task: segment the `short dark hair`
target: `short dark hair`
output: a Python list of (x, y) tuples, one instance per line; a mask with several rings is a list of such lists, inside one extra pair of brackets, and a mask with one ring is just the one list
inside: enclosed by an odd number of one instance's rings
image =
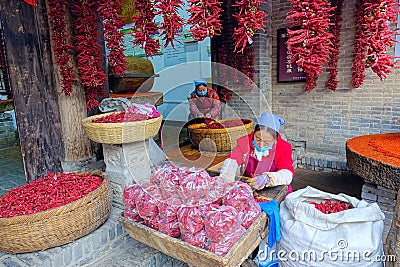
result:
[(276, 141), (277, 140), (278, 134), (278, 132), (273, 129), (266, 126), (257, 124), (255, 127), (254, 132), (260, 131), (264, 131), (270, 133), (273, 137)]

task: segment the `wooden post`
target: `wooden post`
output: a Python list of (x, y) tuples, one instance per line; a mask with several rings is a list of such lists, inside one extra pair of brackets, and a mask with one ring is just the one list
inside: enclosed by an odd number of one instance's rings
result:
[[(62, 161), (62, 166), (64, 171), (75, 171), (87, 163), (96, 160), (92, 155), (90, 141), (85, 134), (80, 122), (87, 117), (86, 102), (84, 89), (81, 83), (74, 83), (71, 94), (67, 96), (61, 91), (60, 80), (61, 79), (59, 67), (55, 64), (55, 87), (58, 93), (58, 101), (60, 116), (62, 131), (62, 138), (64, 142), (64, 157)], [(67, 10), (65, 20), (68, 21), (67, 26), (67, 31), (71, 32), (70, 28), (71, 17)], [(76, 77), (78, 71), (76, 65), (73, 65)], [(77, 62), (73, 55), (71, 55), (74, 63)], [(54, 53), (53, 55), (53, 61), (55, 62)], [(71, 38), (68, 42), (72, 43)], [(73, 36), (70, 32), (69, 36)], [(53, 42), (50, 43), (53, 47)]]
[(0, 15), (3, 21), (5, 44), (10, 73), (10, 81), (13, 94), (17, 124), (20, 138), (22, 155), (27, 180), (37, 179), (49, 172), (58, 172), (62, 170), (61, 162), (64, 156), (64, 146), (62, 138), (62, 129), (58, 103), (57, 101), (58, 93), (56, 89), (53, 75), (54, 71), (50, 47), (50, 40), (47, 21), (45, 17), (45, 5), (44, 1), (38, 1), (38, 6), (34, 7), (22, 1), (16, 0), (2, 1)]

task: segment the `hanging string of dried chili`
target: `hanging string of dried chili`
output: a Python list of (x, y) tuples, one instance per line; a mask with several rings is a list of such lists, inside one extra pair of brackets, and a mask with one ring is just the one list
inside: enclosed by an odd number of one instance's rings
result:
[(220, 35), (222, 28), (222, 23), (220, 17), (222, 10), (221, 6), (221, 2), (217, 0), (187, 0), (190, 5), (188, 10), (190, 16), (186, 24), (192, 24), (189, 31), (193, 34), (193, 38), (198, 41), (202, 41), (207, 37), (212, 37), (216, 35)]
[[(396, 41), (393, 37), (397, 34), (397, 31), (391, 29), (390, 22), (397, 24), (397, 15), (400, 10), (397, 0), (365, 0), (359, 2), (355, 15), (357, 28), (356, 29), (355, 51), (353, 61), (353, 72), (352, 79), (354, 88), (358, 88), (363, 83), (365, 76), (365, 69), (370, 67), (372, 71), (376, 73), (382, 81), (391, 73), (391, 68), (399, 68), (398, 64), (400, 61), (393, 55), (387, 55), (387, 48), (392, 47)], [(363, 64), (365, 65), (359, 69), (356, 68)]]
[(99, 40), (98, 33), (99, 31), (97, 26), (99, 22), (96, 10), (96, 1), (76, 0), (71, 0), (71, 11), (76, 17), (74, 25), (74, 42), (77, 53), (77, 61), (79, 76), (82, 84), (85, 90), (87, 108), (92, 109), (100, 105), (97, 97), (105, 96), (105, 88), (106, 76), (103, 69), (103, 59), (102, 48), (98, 41)]
[(147, 57), (150, 57), (154, 54), (156, 54), (160, 47), (160, 45), (157, 41), (152, 38), (152, 35), (157, 34), (158, 28), (154, 21), (153, 21), (156, 14), (152, 0), (142, 0), (135, 2), (136, 9), (137, 11), (133, 17), (132, 20), (134, 24), (134, 29), (132, 32), (133, 38), (133, 42), (134, 46), (139, 46), (144, 49)]
[(258, 30), (265, 30), (265, 26), (267, 14), (263, 11), (259, 9), (260, 5), (262, 4), (262, 0), (239, 0), (233, 5), (236, 9), (236, 13), (232, 15), (236, 19), (237, 25), (234, 29), (233, 37), (235, 44), (234, 51), (242, 54), (247, 44), (253, 44), (253, 37), (254, 33)]
[(184, 23), (184, 19), (178, 15), (179, 10), (183, 10), (183, 6), (184, 4), (182, 0), (159, 0), (159, 2), (155, 4), (157, 11), (158, 15), (162, 16), (163, 20), (160, 25), (159, 30), (160, 28), (160, 35), (165, 42), (164, 47), (167, 47), (170, 43), (173, 49), (174, 47), (174, 41), (181, 43), (176, 40), (176, 36), (182, 35), (178, 32), (182, 29)]
[(76, 81), (76, 77), (73, 74), (72, 59), (70, 55), (70, 51), (74, 49), (72, 45), (68, 43), (69, 38), (67, 33), (66, 12), (66, 0), (48, 0), (48, 4), (49, 10), (48, 15), (51, 26), (51, 38), (54, 43), (53, 50), (56, 63), (59, 67), (59, 70), (61, 78), (61, 91), (67, 95), (71, 95), (73, 83)]
[(330, 58), (328, 62), (329, 74), (329, 80), (325, 82), (325, 86), (334, 91), (338, 88), (338, 82), (337, 78), (338, 70), (337, 71), (340, 42), (340, 35), (342, 27), (341, 25), (342, 19), (343, 0), (332, 0), (331, 5), (335, 7), (334, 15), (331, 18), (331, 26), (330, 31), (333, 35), (332, 44), (333, 42), (333, 48), (331, 52)]
[(366, 57), (366, 46), (365, 42), (366, 38), (364, 35), (363, 18), (364, 14), (363, 9), (363, 1), (359, 0), (356, 5), (355, 18), (355, 26), (354, 49), (353, 55), (352, 78), (352, 84), (353, 88), (357, 88), (364, 83), (365, 76), (365, 64), (364, 64)]
[(319, 75), (322, 71), (323, 65), (328, 63), (331, 52), (333, 46), (332, 41), (333, 35), (328, 31), (333, 9), (330, 5), (329, 1), (325, 0), (291, 0), (292, 10), (288, 11), (287, 16), (287, 21), (294, 27), (288, 30), (289, 38), (287, 42), (288, 50), (293, 54), (291, 62), (296, 62), (299, 67), (303, 68), (306, 75), (306, 90), (309, 91), (315, 87)]
[(103, 34), (106, 46), (109, 51), (108, 58), (109, 74), (116, 74), (123, 77), (125, 71), (127, 68), (127, 62), (124, 55), (123, 34), (119, 30), (123, 27), (125, 23), (122, 19), (118, 14), (121, 14), (121, 7), (123, 0), (97, 0), (97, 10), (101, 18), (101, 22), (103, 27)]

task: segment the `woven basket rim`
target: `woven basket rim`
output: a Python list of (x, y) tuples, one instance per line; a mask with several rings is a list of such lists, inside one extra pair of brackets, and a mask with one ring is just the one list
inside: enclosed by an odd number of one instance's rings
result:
[(92, 120), (110, 115), (111, 114), (118, 114), (123, 112), (121, 111), (117, 111), (115, 112), (111, 112), (100, 114), (95, 115), (84, 118), (81, 123), (83, 126), (83, 124), (88, 125), (88, 124), (93, 125), (95, 125), (103, 128), (109, 126), (109, 127), (113, 127), (121, 125), (130, 125), (144, 123), (152, 122), (160, 119), (161, 118), (162, 120), (162, 114), (160, 114), (160, 116), (154, 118), (143, 120), (131, 122), (123, 122), (113, 123), (115, 122), (109, 123), (93, 123)]
[(0, 217), (0, 226), (4, 224), (10, 225), (13, 222), (17, 223), (22, 222), (33, 222), (38, 220), (42, 220), (53, 216), (54, 212), (58, 210), (65, 209), (76, 206), (82, 206), (82, 204), (86, 203), (90, 200), (93, 200), (98, 194), (101, 191), (107, 186), (109, 179), (108, 175), (106, 173), (96, 170), (91, 170), (93, 171), (77, 172), (76, 173), (81, 175), (90, 174), (97, 176), (102, 178), (103, 180), (99, 187), (94, 190), (90, 192), (86, 195), (74, 201), (64, 205), (43, 211), (27, 215), (23, 215), (5, 218)]
[[(198, 128), (207, 125), (204, 123), (200, 123), (189, 125), (188, 128), (189, 131), (195, 133), (203, 134), (222, 133), (230, 132), (240, 130), (238, 129), (246, 128), (252, 126), (253, 122), (252, 120), (246, 118), (242, 119), (239, 120), (246, 120), (247, 122), (242, 125), (238, 126), (220, 129), (200, 129)], [(221, 122), (229, 120), (238, 119), (236, 118), (227, 118), (229, 119), (218, 120), (215, 122)]]

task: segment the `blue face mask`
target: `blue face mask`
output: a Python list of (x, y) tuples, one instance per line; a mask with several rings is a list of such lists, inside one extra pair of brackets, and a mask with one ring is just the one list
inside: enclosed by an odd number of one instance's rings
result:
[(252, 142), (254, 146), (256, 151), (259, 152), (264, 152), (270, 150), (271, 150), (274, 144), (270, 146), (266, 146), (261, 148), (261, 147), (258, 146), (254, 139), (253, 138)]
[(197, 93), (199, 96), (203, 96), (207, 95), (207, 90), (201, 92), (197, 91)]

